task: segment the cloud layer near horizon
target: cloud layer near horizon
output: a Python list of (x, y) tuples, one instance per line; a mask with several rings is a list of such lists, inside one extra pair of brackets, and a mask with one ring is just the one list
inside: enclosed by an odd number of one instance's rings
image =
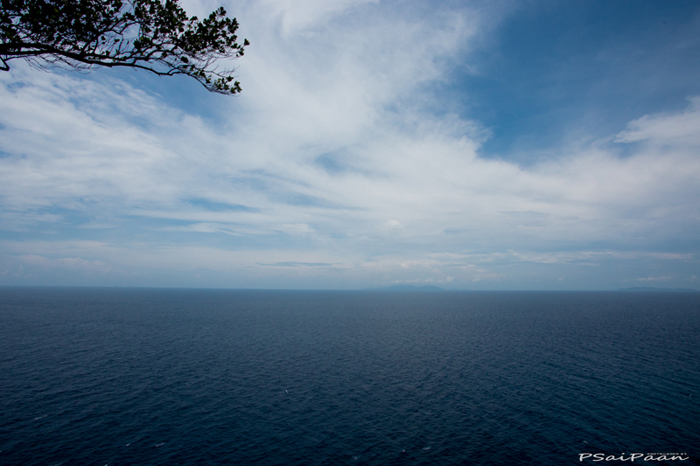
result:
[[(471, 45), (494, 19), (495, 12), (405, 9), (398, 13), (377, 2), (303, 2), (269, 1), (247, 4), (239, 16), (253, 45), (238, 65), (245, 92), (211, 110), (225, 117), (214, 125), (207, 116), (172, 101), (157, 89), (133, 85), (104, 73), (95, 78), (63, 73), (43, 73), (18, 64), (0, 76), (0, 211), (3, 233), (0, 242), (0, 284), (80, 284), (170, 286), (352, 288), (401, 283), (433, 283), (456, 288), (602, 288), (656, 284), (696, 287), (700, 197), (700, 98), (690, 96), (684, 110), (638, 116), (622, 131), (604, 138), (552, 147), (553, 156), (528, 165), (481, 152), (490, 129), (449, 112), (450, 105), (430, 90), (447, 81), (457, 59), (469, 66)], [(190, 4), (191, 10), (214, 8), (208, 4)]]

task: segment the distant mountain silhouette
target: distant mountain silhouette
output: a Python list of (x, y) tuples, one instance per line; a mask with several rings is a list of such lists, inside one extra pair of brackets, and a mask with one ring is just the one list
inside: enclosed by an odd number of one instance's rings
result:
[(631, 287), (629, 288), (622, 288), (617, 291), (633, 291), (656, 292), (663, 292), (667, 291), (682, 292), (700, 292), (700, 290), (695, 289), (683, 288), (668, 288), (646, 287)]
[(432, 285), (416, 286), (415, 285), (397, 284), (392, 286), (377, 288), (371, 288), (371, 290), (378, 291), (439, 291), (445, 291), (444, 289), (437, 286)]

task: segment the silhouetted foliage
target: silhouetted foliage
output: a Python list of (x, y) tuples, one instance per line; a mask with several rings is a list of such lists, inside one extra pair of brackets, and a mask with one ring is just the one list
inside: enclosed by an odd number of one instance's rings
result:
[(238, 58), (244, 54), (244, 47), (249, 45), (248, 39), (238, 44), (236, 33), (239, 26), (235, 18), (228, 18), (223, 7), (213, 12), (204, 20), (188, 16), (175, 0), (0, 0), (2, 5), (0, 16), (0, 69), (6, 71), (10, 69), (8, 61), (22, 57), (34, 66), (63, 65), (80, 71), (94, 66), (142, 68), (159, 75), (187, 75), (196, 79), (210, 91), (225, 94), (234, 94), (241, 91), (240, 83), (233, 78), (231, 69), (217, 70), (217, 60)]

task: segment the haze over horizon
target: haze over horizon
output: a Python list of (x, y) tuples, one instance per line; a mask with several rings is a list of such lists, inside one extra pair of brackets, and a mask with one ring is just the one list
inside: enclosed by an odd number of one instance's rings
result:
[(143, 286), (163, 287), (349, 289), (409, 285), (471, 290), (590, 290), (644, 287), (700, 289), (700, 3), (689, 1), (666, 2), (598, 1), (457, 2), (264, 0), (233, 2), (184, 0), (183, 7), (200, 18), (221, 4), (240, 22), (239, 36), (251, 40), (245, 56), (234, 63), (244, 92), (235, 98), (212, 94), (187, 77), (163, 78), (131, 70), (96, 70), (90, 73), (43, 72), (16, 61), (9, 72), (0, 72), (0, 285)]

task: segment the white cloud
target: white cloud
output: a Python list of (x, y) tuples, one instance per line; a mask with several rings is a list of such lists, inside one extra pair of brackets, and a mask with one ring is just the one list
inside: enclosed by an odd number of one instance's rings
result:
[[(0, 78), (0, 178), (2, 229), (45, 234), (41, 239), (3, 241), (1, 248), (9, 262), (38, 267), (40, 262), (16, 258), (43, 257), (53, 267), (93, 266), (128, 281), (129, 271), (153, 270), (185, 274), (193, 270), (212, 270), (231, 278), (230, 287), (245, 284), (354, 287), (375, 283), (499, 283), (512, 279), (511, 264), (589, 267), (610, 260), (661, 259), (674, 254), (654, 249), (661, 240), (689, 239), (700, 221), (700, 142), (694, 129), (700, 127), (700, 106), (695, 98), (684, 112), (643, 116), (614, 138), (617, 143), (637, 143), (631, 154), (620, 157), (614, 144), (597, 144), (584, 148), (560, 148), (560, 157), (526, 168), (510, 161), (484, 158), (479, 148), (487, 132), (476, 122), (431, 113), (436, 96), (427, 89), (446, 78), (451, 57), (465, 54), (480, 26), (478, 12), (394, 12), (375, 2), (301, 2), (269, 1), (246, 4), (237, 16), (250, 30), (241, 32), (254, 43), (239, 68), (244, 94), (221, 102), (229, 118), (218, 129), (157, 96), (113, 79), (91, 81), (75, 75), (41, 73), (18, 66)], [(79, 242), (90, 225), (110, 225), (109, 229), (91, 228), (93, 240)], [(674, 260), (695, 261), (693, 251), (678, 253)], [(288, 264), (333, 264), (329, 267), (293, 266)], [(71, 226), (86, 226), (78, 237)], [(592, 251), (590, 243), (604, 243)]]
[(659, 281), (661, 282), (670, 281), (674, 278), (667, 276), (660, 276), (658, 277), (650, 277), (638, 278), (637, 281), (644, 282), (655, 282)]
[(631, 122), (626, 130), (621, 133), (615, 138), (616, 142), (628, 143), (642, 141), (646, 141), (654, 145), (677, 146), (689, 146), (696, 149), (700, 142), (700, 104), (700, 97), (689, 98), (690, 104), (686, 111), (679, 113), (665, 113), (653, 115), (646, 115)]
[(24, 265), (37, 266), (44, 268), (53, 268), (73, 270), (79, 270), (85, 272), (109, 272), (111, 267), (99, 261), (90, 261), (77, 257), (64, 257), (52, 259), (36, 255), (23, 255), (18, 257), (19, 261)]

